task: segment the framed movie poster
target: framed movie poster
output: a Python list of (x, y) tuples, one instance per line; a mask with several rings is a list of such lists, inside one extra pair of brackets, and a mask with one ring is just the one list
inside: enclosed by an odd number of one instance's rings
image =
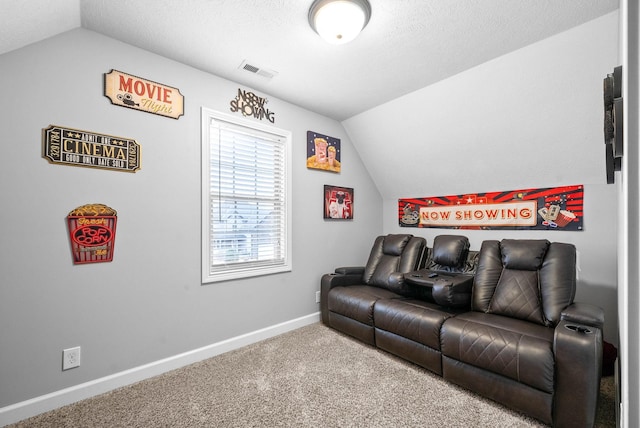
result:
[(331, 137), (311, 131), (307, 131), (307, 168), (316, 169), (339, 173), (341, 170), (341, 156), (340, 139)]
[(337, 219), (342, 220), (353, 219), (354, 214), (353, 210), (354, 194), (354, 189), (352, 188), (324, 185), (324, 219)]

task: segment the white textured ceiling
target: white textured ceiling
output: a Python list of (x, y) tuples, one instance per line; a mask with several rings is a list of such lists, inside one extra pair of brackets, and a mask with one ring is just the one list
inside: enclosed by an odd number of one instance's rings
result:
[[(0, 0), (0, 54), (80, 26), (242, 84), (262, 93), (277, 97), (333, 118), (342, 120), (492, 59), (606, 14), (618, 8), (619, 0), (370, 0), (373, 16), (362, 34), (349, 44), (336, 46), (324, 42), (310, 28), (306, 19), (311, 0)], [(255, 66), (278, 73), (271, 80), (237, 68), (245, 60)]]

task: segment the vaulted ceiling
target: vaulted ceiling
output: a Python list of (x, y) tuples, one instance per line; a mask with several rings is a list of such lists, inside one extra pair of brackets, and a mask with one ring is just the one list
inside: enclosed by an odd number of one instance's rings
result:
[[(0, 0), (0, 54), (78, 27), (85, 28), (236, 82), (338, 120), (343, 120), (405, 94), (427, 86), (480, 64), (616, 10), (619, 6), (619, 0), (371, 0), (372, 18), (362, 34), (351, 43), (337, 46), (326, 43), (309, 27), (307, 15), (311, 0)], [(262, 70), (257, 75), (240, 67), (244, 62)]]

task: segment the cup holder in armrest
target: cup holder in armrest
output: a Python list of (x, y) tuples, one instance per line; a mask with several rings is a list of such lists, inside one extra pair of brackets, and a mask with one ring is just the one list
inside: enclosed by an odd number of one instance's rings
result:
[(588, 334), (593, 333), (593, 331), (587, 327), (575, 325), (565, 325), (565, 329), (566, 328), (572, 331), (584, 334)]

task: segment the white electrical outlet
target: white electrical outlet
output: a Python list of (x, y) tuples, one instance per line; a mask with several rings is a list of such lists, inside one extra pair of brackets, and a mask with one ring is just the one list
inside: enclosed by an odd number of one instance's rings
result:
[(320, 303), (320, 291), (316, 291), (315, 296), (316, 303)]
[(81, 347), (76, 347), (63, 350), (63, 360), (62, 369), (63, 371), (74, 368), (80, 366), (81, 358)]

